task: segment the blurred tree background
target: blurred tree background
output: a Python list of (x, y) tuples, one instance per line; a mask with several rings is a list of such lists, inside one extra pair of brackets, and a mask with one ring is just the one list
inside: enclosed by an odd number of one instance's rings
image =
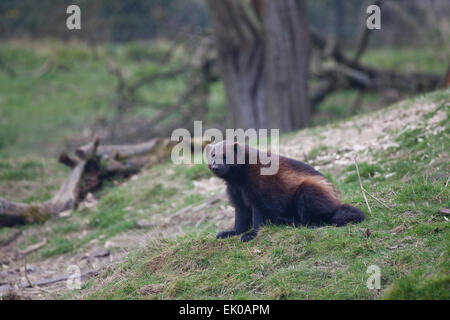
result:
[[(161, 36), (165, 37), (180, 33), (180, 29), (189, 32), (207, 27), (208, 23), (208, 15), (203, 0), (121, 0), (117, 1), (99, 0), (92, 1), (88, 0), (75, 1), (67, 0), (56, 1), (52, 0), (45, 0), (37, 2), (32, 0), (5, 0), (0, 4), (1, 20), (1, 37), (9, 39), (22, 36), (28, 36), (33, 38), (54, 37), (64, 40), (75, 38), (91, 41), (112, 42), (124, 42), (138, 39), (143, 40), (154, 39)], [(65, 22), (67, 18), (66, 9), (70, 4), (77, 4), (82, 10), (82, 25), (83, 31), (75, 34), (67, 29)]]
[[(0, 4), (0, 36), (4, 39), (8, 39), (27, 36), (32, 38), (53, 37), (64, 39), (74, 38), (107, 42), (116, 41), (148, 40), (160, 37), (170, 37), (180, 33), (207, 29), (209, 25), (209, 15), (207, 6), (204, 0), (119, 0), (115, 1), (101, 0), (42, 0), (38, 2), (31, 0), (3, 0)], [(383, 32), (373, 40), (374, 45), (385, 47), (396, 46), (427, 45), (443, 40), (442, 28), (449, 25), (450, 4), (445, 0), (390, 0), (383, 11)], [(326, 33), (337, 37), (348, 45), (356, 45), (366, 17), (365, 8), (376, 1), (346, 0), (317, 0), (308, 2), (308, 18), (312, 25), (319, 27)], [(83, 31), (75, 34), (67, 30), (65, 24), (67, 7), (72, 4), (80, 5), (83, 15)]]
[[(2, 0), (0, 4), (0, 153), (9, 154), (28, 152), (56, 152), (64, 141), (68, 147), (89, 141), (95, 133), (104, 139), (119, 142), (141, 141), (156, 136), (167, 136), (176, 127), (192, 128), (193, 120), (204, 120), (204, 127), (276, 127), (288, 131), (380, 108), (413, 94), (432, 90), (443, 85), (450, 54), (450, 2), (445, 0), (396, 0), (376, 1), (342, 0), (286, 1), (285, 8), (267, 0), (218, 1), (192, 0), (40, 0)], [(231, 94), (233, 81), (224, 76), (234, 64), (226, 65), (220, 48), (228, 48), (217, 31), (222, 28), (225, 35), (246, 20), (255, 26), (261, 25), (261, 31), (251, 29), (253, 40), (231, 44), (235, 53), (243, 54), (250, 44), (262, 46), (247, 56), (251, 61), (262, 61), (263, 67), (253, 75), (253, 84), (266, 79), (259, 89), (251, 88), (256, 94), (253, 108), (258, 108), (259, 99), (264, 99), (263, 108), (268, 114), (250, 112), (252, 119), (245, 120), (243, 96)], [(368, 32), (365, 26), (367, 6), (376, 2), (382, 6), (382, 29)], [(81, 30), (67, 30), (66, 25), (66, 7), (75, 3), (81, 7)], [(301, 12), (288, 23), (284, 16), (292, 5)], [(303, 67), (289, 68), (295, 60), (302, 60)], [(231, 24), (225, 26), (222, 19), (230, 17)], [(275, 119), (278, 114), (288, 115), (283, 119)], [(248, 72), (241, 72), (237, 79), (242, 79)], [(289, 51), (294, 42), (297, 49)], [(307, 32), (301, 25), (309, 25)]]

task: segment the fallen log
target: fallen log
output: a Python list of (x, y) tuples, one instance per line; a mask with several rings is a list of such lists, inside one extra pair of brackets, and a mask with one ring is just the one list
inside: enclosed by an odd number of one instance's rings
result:
[(0, 226), (12, 226), (20, 224), (39, 223), (57, 216), (61, 213), (77, 209), (79, 203), (88, 193), (96, 190), (101, 187), (104, 180), (119, 177), (127, 177), (138, 172), (143, 169), (165, 160), (170, 153), (173, 143), (167, 139), (153, 139), (147, 142), (131, 145), (110, 145), (100, 146), (100, 140), (97, 136), (90, 144), (78, 148), (75, 152), (79, 159), (77, 160), (71, 157), (66, 153), (62, 153), (59, 158), (59, 162), (70, 167), (72, 171), (51, 200), (40, 204), (26, 204), (9, 201), (0, 197)]
[(41, 248), (47, 244), (47, 238), (44, 238), (43, 240), (35, 244), (31, 245), (25, 249), (23, 250), (19, 250), (20, 255), (22, 255), (24, 256)]
[[(131, 145), (111, 145), (99, 146), (96, 152), (97, 155), (101, 157), (118, 158), (126, 158), (143, 155), (147, 154), (152, 152), (152, 151), (160, 141), (157, 137), (147, 142)], [(81, 159), (86, 159), (88, 154), (92, 153), (92, 151), (94, 146), (91, 142), (90, 144), (83, 146), (79, 148), (75, 151), (76, 155)]]
[[(80, 198), (80, 186), (87, 162), (87, 160), (79, 162), (73, 169), (68, 177), (63, 183), (57, 192), (50, 201), (45, 202), (41, 204), (34, 204), (30, 205), (21, 203), (13, 202), (0, 198), (0, 226), (13, 226), (19, 224), (25, 224), (43, 222), (47, 220), (61, 212), (68, 210), (76, 209)], [(94, 140), (94, 148), (90, 155), (91, 158), (95, 156), (96, 148), (100, 140), (96, 139), (96, 143)]]
[(86, 161), (82, 161), (73, 169), (68, 178), (62, 185), (58, 191), (50, 201), (47, 206), (48, 206), (51, 214), (54, 215), (67, 210), (76, 209), (80, 196), (80, 186), (82, 179), (83, 174), (85, 170), (86, 165)]
[(49, 219), (51, 215), (50, 210), (46, 204), (36, 205), (31, 205), (13, 202), (0, 198), (0, 226), (6, 226), (10, 227), (15, 225), (22, 224), (34, 223), (43, 222)]
[(63, 152), (64, 153), (61, 153), (58, 159), (58, 162), (67, 166), (73, 169), (75, 167), (78, 165), (78, 161), (75, 159), (69, 156), (67, 153)]
[[(323, 81), (311, 98), (313, 108), (319, 104), (330, 94), (338, 90), (355, 89), (366, 91), (378, 91), (388, 89), (395, 89), (404, 92), (423, 92), (432, 91), (443, 85), (443, 75), (424, 72), (399, 72), (381, 69), (363, 64), (359, 60), (366, 44), (360, 44), (361, 47), (353, 59), (346, 56), (342, 51), (339, 44), (328, 38), (317, 29), (311, 26), (310, 29), (310, 36), (312, 44), (321, 52), (323, 57), (332, 59), (335, 65), (315, 76)], [(363, 35), (363, 42), (367, 41)]]

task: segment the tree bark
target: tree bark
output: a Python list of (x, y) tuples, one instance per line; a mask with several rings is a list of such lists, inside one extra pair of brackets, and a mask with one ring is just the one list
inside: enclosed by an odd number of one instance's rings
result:
[(275, 128), (286, 131), (307, 126), (309, 122), (309, 103), (307, 82), (309, 61), (309, 43), (306, 13), (306, 5), (304, 0), (212, 0), (208, 1), (219, 60), (220, 67), (234, 126), (241, 128)]
[[(131, 157), (144, 155), (152, 152), (155, 147), (160, 141), (160, 139), (154, 138), (149, 141), (137, 144), (129, 145), (99, 145), (96, 151), (97, 155), (102, 157), (119, 158), (127, 158)], [(93, 144), (91, 143), (77, 149), (75, 152), (80, 159), (85, 159), (92, 152)]]
[(265, 67), (266, 101), (270, 116), (272, 127), (277, 127), (284, 131), (288, 131), (298, 128), (306, 127), (310, 121), (310, 113), (308, 89), (310, 46), (305, 1), (291, 0), (274, 1), (265, 0), (263, 21), (265, 45)]
[(208, 2), (211, 14), (212, 23), (219, 59), (219, 63), (234, 126), (244, 128), (258, 128), (267, 126), (267, 120), (264, 105), (262, 73), (263, 65), (263, 42), (260, 24), (253, 10), (249, 5), (248, 1), (232, 0), (212, 0)]

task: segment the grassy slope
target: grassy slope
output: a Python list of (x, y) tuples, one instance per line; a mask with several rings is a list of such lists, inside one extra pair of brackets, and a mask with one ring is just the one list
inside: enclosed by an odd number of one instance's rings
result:
[[(271, 240), (278, 244), (277, 236), (292, 240), (289, 232), (296, 234), (304, 249), (296, 250), (300, 245), (272, 250), (269, 243), (260, 243), (261, 238), (247, 247), (233, 240), (227, 241), (222, 249), (211, 249), (215, 254), (199, 256), (216, 269), (209, 269), (176, 252), (193, 244), (206, 252), (219, 244), (212, 239), (217, 228), (224, 228), (218, 223), (195, 221), (180, 228), (189, 236), (169, 242), (153, 242), (148, 251), (132, 253), (141, 256), (133, 266), (125, 277), (132, 287), (127, 292), (120, 281), (114, 290), (111, 278), (107, 277), (108, 286), (103, 291), (97, 290), (97, 282), (89, 284), (92, 288), (83, 293), (93, 297), (135, 297), (139, 288), (146, 283), (162, 284), (163, 290), (153, 297), (282, 297), (304, 297), (300, 283), (304, 282), (311, 297), (318, 296), (312, 288), (327, 284), (316, 277), (300, 280), (293, 286), (290, 277), (301, 277), (303, 268), (319, 275), (331, 274), (338, 280), (347, 277), (360, 285), (342, 291), (350, 297), (374, 297), (380, 294), (367, 291), (361, 282), (368, 277), (361, 268), (354, 276), (338, 271), (356, 268), (350, 258), (340, 251), (333, 255), (333, 245), (346, 246), (347, 250), (354, 250), (358, 244), (362, 253), (367, 245), (381, 246), (415, 236), (417, 232), (410, 229), (399, 235), (390, 235), (388, 227), (404, 224), (410, 227), (413, 222), (425, 230), (415, 243), (407, 243), (406, 248), (416, 245), (427, 248), (417, 261), (404, 261), (383, 276), (383, 288), (402, 275), (417, 271), (423, 279), (429, 279), (426, 258), (435, 255), (433, 262), (446, 259), (446, 255), (439, 257), (448, 242), (448, 234), (443, 223), (436, 234), (425, 231), (441, 223), (443, 218), (434, 214), (439, 206), (448, 206), (448, 190), (442, 190), (444, 176), (448, 174), (449, 168), (440, 163), (446, 163), (444, 150), (448, 148), (448, 128), (439, 140), (435, 137), (423, 139), (419, 144), (416, 139), (426, 133), (407, 130), (401, 140), (403, 152), (379, 154), (377, 164), (361, 164), (361, 169), (365, 174), (398, 172), (385, 181), (366, 179), (366, 183), (375, 183), (376, 194), (389, 199), (399, 206), (391, 214), (382, 208), (376, 208), (376, 219), (369, 219), (365, 224), (341, 229), (325, 228), (314, 230), (267, 227), (265, 231)], [(12, 79), (0, 71), (0, 196), (13, 200), (29, 202), (48, 200), (68, 173), (67, 169), (57, 164), (53, 156), (41, 157), (61, 150), (63, 142), (87, 128), (96, 117), (109, 117), (115, 97), (111, 89), (115, 85), (103, 62), (96, 59), (90, 50), (79, 44), (64, 45), (51, 43), (24, 45), (20, 43), (2, 46), (0, 53), (3, 60), (11, 62), (18, 75)], [(139, 231), (134, 228), (136, 219), (157, 217), (164, 219), (185, 206), (201, 202), (206, 196), (195, 188), (195, 180), (210, 176), (205, 166), (177, 167), (167, 163), (144, 172), (137, 180), (126, 182), (118, 187), (108, 186), (101, 191), (99, 204), (96, 210), (81, 209), (68, 218), (49, 221), (43, 225), (20, 227), (24, 232), (17, 242), (20, 250), (47, 237), (47, 245), (28, 257), (32, 264), (82, 253), (92, 247), (103, 246), (110, 239), (126, 234), (152, 233), (156, 230)], [(367, 63), (377, 64), (380, 60), (402, 70), (409, 70), (411, 66), (433, 71), (443, 63), (432, 53), (424, 52), (407, 55), (408, 59), (396, 60), (402, 53), (371, 52), (365, 57)], [(104, 48), (115, 52), (118, 59), (129, 66), (125, 69), (129, 77), (135, 76), (144, 60), (149, 70), (154, 67), (148, 62), (149, 46), (133, 44), (124, 47)], [(342, 177), (335, 172), (330, 173), (346, 201), (364, 206), (352, 168)], [(172, 91), (182, 87), (177, 79), (142, 91), (148, 101), (170, 101)], [(406, 249), (401, 243), (398, 249), (388, 249), (361, 260), (362, 263), (397, 261)], [(165, 253), (176, 264), (168, 263), (169, 269), (146, 272), (145, 262)], [(221, 267), (230, 271), (229, 281), (213, 261), (217, 257), (226, 257), (242, 253), (245, 257), (241, 263), (237, 256), (230, 264)], [(353, 99), (352, 95), (336, 99), (332, 97), (323, 104), (340, 111)], [(38, 79), (33, 76), (51, 56), (55, 62), (51, 71)], [(213, 89), (211, 103), (215, 109), (223, 107), (223, 95), (218, 87)], [(430, 177), (442, 175), (438, 180), (429, 179), (426, 185), (420, 183), (421, 173), (435, 157), (439, 160), (432, 163), (428, 173)], [(223, 200), (205, 213), (225, 219), (216, 214), (227, 201)], [(413, 292), (408, 286), (416, 282), (407, 278), (398, 288)], [(374, 230), (374, 234), (367, 239), (361, 236), (362, 229), (367, 227)], [(422, 197), (414, 210), (412, 197), (417, 191)], [(429, 99), (448, 99), (448, 93), (437, 93)], [(176, 261), (192, 266), (188, 273), (181, 270)], [(0, 238), (6, 237), (13, 231), (2, 227)], [(323, 151), (319, 145), (310, 155), (312, 159)], [(142, 108), (136, 111), (136, 115), (146, 115), (152, 111)], [(334, 295), (339, 287), (335, 284), (328, 288)], [(239, 263), (248, 264), (250, 268), (238, 270)], [(181, 290), (173, 289), (184, 284), (192, 289)], [(212, 288), (193, 293), (197, 282), (199, 288)], [(112, 276), (123, 276), (122, 270), (115, 270)], [(267, 270), (262, 273), (255, 269), (260, 264)], [(419, 180), (405, 188), (404, 182)], [(358, 287), (364, 295), (352, 294)], [(428, 244), (434, 236), (438, 245)], [(301, 254), (297, 253), (312, 249), (312, 254)], [(233, 246), (243, 248), (234, 253)], [(164, 233), (168, 235), (175, 230), (168, 229)], [(258, 278), (260, 273), (268, 276), (263, 279)], [(272, 284), (277, 279), (286, 283)], [(187, 277), (177, 277), (181, 271)], [(322, 247), (329, 248), (321, 253)]]
[[(450, 298), (449, 250), (450, 236), (448, 223), (438, 211), (441, 207), (450, 207), (449, 188), (445, 188), (449, 170), (450, 128), (446, 119), (439, 124), (445, 129), (430, 134), (425, 127), (395, 133), (399, 147), (376, 152), (374, 164), (360, 163), (363, 182), (371, 192), (388, 203), (392, 210), (388, 210), (370, 199), (373, 212), (363, 224), (336, 228), (329, 226), (316, 229), (266, 226), (255, 241), (243, 243), (237, 238), (216, 241), (214, 228), (208, 228), (169, 240), (151, 241), (145, 249), (132, 252), (124, 262), (106, 270), (98, 280), (91, 280), (85, 287), (84, 295), (89, 299), (108, 298), (163, 298), (212, 299), (216, 298), (233, 299), (269, 298), (282, 299), (311, 299)], [(348, 173), (331, 178), (340, 191), (345, 202), (352, 203), (366, 210), (353, 167), (349, 166)], [(440, 110), (450, 114), (450, 91), (431, 94), (424, 101), (439, 101), (439, 107), (424, 118), (425, 123)], [(369, 290), (366, 286), (368, 275), (366, 271), (369, 265), (378, 265), (381, 269), (381, 290)], [(172, 199), (180, 198), (178, 193)], [(368, 237), (366, 229), (371, 230)]]

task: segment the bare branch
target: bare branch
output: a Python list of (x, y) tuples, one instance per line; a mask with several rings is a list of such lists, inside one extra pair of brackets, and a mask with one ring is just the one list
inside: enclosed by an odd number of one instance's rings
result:
[(359, 169), (356, 157), (355, 157), (354, 161), (355, 163), (357, 174), (361, 190), (362, 193), (366, 204), (369, 212), (371, 214), (372, 212), (370, 207), (366, 196), (364, 187), (363, 187), (359, 171)]
[(24, 264), (24, 274), (26, 281), (30, 287), (37, 289), (45, 293), (49, 294), (50, 292), (37, 286), (31, 282), (28, 276), (27, 267), (27, 259), (25, 255)]
[(73, 169), (73, 168), (77, 166), (79, 162), (68, 155), (68, 154), (64, 152), (62, 153), (61, 153), (58, 159), (58, 162), (67, 166)]
[(46, 245), (47, 241), (47, 238), (44, 238), (43, 240), (35, 244), (31, 245), (25, 249), (23, 250), (19, 250), (19, 252), (20, 254), (25, 256), (32, 252), (33, 252), (41, 248)]
[(364, 192), (379, 203), (388, 209), (391, 210), (391, 207), (390, 207), (382, 201), (377, 198), (371, 194), (363, 187)]

